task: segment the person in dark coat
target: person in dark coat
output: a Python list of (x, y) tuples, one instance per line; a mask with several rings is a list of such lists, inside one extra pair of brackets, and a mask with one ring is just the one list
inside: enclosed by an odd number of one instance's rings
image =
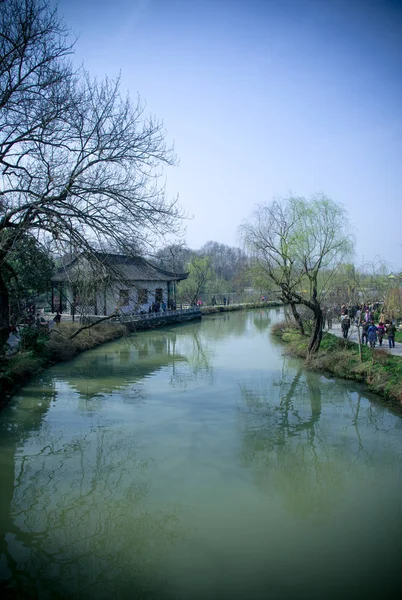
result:
[(361, 337), (362, 344), (367, 344), (368, 342), (368, 329), (369, 325), (367, 322), (363, 322), (362, 327), (362, 339)]
[(377, 339), (377, 328), (374, 323), (374, 321), (372, 321), (368, 327), (367, 331), (369, 344), (373, 348), (375, 347)]
[(390, 323), (389, 323), (386, 328), (386, 332), (388, 337), (389, 347), (390, 348), (395, 348), (395, 336), (396, 328), (394, 324)]
[(347, 313), (342, 316), (341, 327), (344, 340), (345, 339), (347, 339), (350, 326), (350, 319)]

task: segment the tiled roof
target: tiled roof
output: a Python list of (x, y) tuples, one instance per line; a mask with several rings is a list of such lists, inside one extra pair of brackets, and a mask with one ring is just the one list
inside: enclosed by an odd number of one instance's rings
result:
[[(139, 256), (129, 256), (114, 254), (98, 253), (96, 255), (96, 264), (98, 268), (103, 266), (106, 271), (115, 272), (116, 276), (128, 281), (179, 281), (187, 278), (188, 273), (173, 273), (157, 267), (153, 265), (145, 259)], [(81, 255), (68, 264), (57, 270), (52, 278), (52, 282), (55, 283), (69, 280), (77, 271), (83, 255)]]

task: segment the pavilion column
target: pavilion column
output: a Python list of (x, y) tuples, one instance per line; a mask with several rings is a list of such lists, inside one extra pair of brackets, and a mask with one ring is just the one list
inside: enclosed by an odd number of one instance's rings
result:
[(168, 308), (170, 308), (171, 302), (171, 287), (172, 283), (173, 282), (169, 281), (167, 283), (167, 304)]

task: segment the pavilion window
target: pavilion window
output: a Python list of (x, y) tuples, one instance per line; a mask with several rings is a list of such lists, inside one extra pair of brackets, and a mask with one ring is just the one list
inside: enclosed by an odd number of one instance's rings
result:
[(147, 304), (148, 302), (148, 290), (143, 288), (139, 288), (138, 291), (138, 304)]
[(119, 305), (122, 306), (127, 306), (129, 303), (129, 291), (127, 290), (120, 290), (119, 295)]

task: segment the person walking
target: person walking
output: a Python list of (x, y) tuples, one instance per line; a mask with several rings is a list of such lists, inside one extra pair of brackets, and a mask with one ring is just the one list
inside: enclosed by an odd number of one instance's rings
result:
[(387, 325), (386, 329), (387, 337), (388, 335), (389, 348), (395, 348), (395, 335), (396, 329), (395, 325), (392, 322)]
[(360, 324), (361, 318), (361, 311), (359, 307), (356, 311), (355, 316), (355, 324), (358, 326)]
[(343, 337), (345, 340), (347, 339), (350, 326), (350, 319), (347, 313), (342, 316), (341, 326)]
[(374, 323), (374, 321), (371, 321), (370, 326), (369, 324), (367, 332), (368, 336), (368, 340), (370, 345), (370, 347), (375, 348), (376, 343), (377, 339), (377, 328)]
[(363, 344), (367, 344), (368, 342), (368, 329), (369, 325), (367, 322), (363, 322), (362, 327), (362, 332), (361, 343)]
[(385, 334), (385, 329), (384, 325), (382, 321), (380, 321), (377, 328), (377, 333), (379, 345), (380, 347), (382, 346), (383, 338)]
[(332, 329), (332, 320), (333, 316), (332, 309), (330, 308), (328, 308), (326, 315), (327, 322), (327, 326), (328, 330)]

